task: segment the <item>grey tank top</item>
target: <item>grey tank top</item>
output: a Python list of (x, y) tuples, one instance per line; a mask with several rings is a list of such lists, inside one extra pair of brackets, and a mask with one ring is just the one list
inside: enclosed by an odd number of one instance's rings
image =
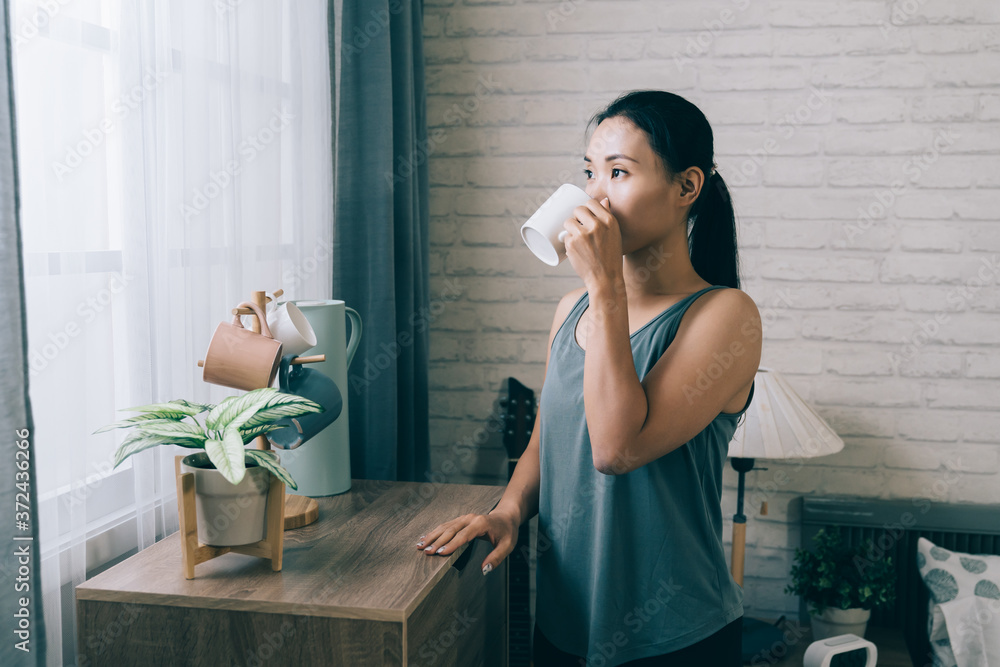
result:
[[(743, 590), (731, 577), (722, 542), (722, 476), (730, 439), (753, 397), (753, 385), (744, 409), (737, 413), (720, 413), (705, 429), (679, 448), (625, 475), (605, 475), (595, 470), (584, 410), (583, 382), (585, 352), (576, 341), (576, 326), (589, 301), (584, 293), (556, 333), (539, 404), (540, 444), (540, 473), (536, 597), (536, 621), (547, 638), (560, 649), (607, 667), (678, 650), (704, 639), (742, 615)], [(726, 286), (713, 285), (690, 295), (663, 311), (630, 337), (637, 377), (642, 380), (672, 342), (685, 311), (703, 293)]]

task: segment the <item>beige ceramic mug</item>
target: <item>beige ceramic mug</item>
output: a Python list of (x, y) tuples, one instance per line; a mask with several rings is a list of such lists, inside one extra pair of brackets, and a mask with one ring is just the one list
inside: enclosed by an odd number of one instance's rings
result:
[(205, 356), (203, 375), (204, 381), (219, 385), (248, 391), (259, 388), (271, 387), (282, 357), (282, 343), (274, 339), (268, 327), (266, 317), (258, 306), (250, 302), (241, 302), (238, 307), (249, 307), (254, 311), (261, 324), (260, 335), (244, 328), (238, 315), (234, 316), (232, 323), (223, 322), (218, 325)]

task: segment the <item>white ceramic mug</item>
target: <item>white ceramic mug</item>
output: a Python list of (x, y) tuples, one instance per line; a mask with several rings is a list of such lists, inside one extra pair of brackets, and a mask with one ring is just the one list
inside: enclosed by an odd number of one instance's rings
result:
[(278, 305), (266, 315), (268, 325), (275, 340), (279, 340), (283, 345), (284, 354), (300, 355), (317, 345), (317, 337), (309, 321), (297, 306), (290, 302), (285, 302)]
[(562, 184), (521, 227), (521, 236), (528, 248), (541, 260), (551, 266), (556, 266), (567, 257), (563, 240), (565, 233), (564, 222), (572, 216), (573, 210), (591, 199), (583, 190), (573, 184)]

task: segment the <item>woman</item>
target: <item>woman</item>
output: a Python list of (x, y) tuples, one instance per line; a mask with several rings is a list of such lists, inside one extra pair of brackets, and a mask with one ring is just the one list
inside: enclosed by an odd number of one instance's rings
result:
[(583, 161), (590, 200), (565, 222), (567, 256), (585, 286), (566, 295), (555, 309), (537, 426), (498, 505), (486, 515), (469, 514), (435, 527), (416, 543), (427, 554), (447, 555), (476, 537), (488, 538), (495, 548), (482, 564), (485, 575), (513, 551), (519, 525), (539, 513), (534, 663), (540, 667), (559, 665), (700, 665), (722, 667), (741, 665), (742, 590), (729, 574), (722, 542), (721, 488), (728, 443), (750, 401), (761, 348), (761, 324), (757, 307), (739, 287), (734, 213), (727, 188), (714, 166), (712, 129), (703, 114), (686, 99), (660, 90), (625, 93), (592, 119), (597, 124)]

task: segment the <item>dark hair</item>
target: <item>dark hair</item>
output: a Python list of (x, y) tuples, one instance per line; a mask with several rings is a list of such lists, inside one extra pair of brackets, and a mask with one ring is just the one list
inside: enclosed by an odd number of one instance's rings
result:
[(694, 270), (708, 283), (736, 288), (740, 287), (735, 216), (729, 191), (718, 172), (712, 174), (714, 162), (713, 133), (708, 120), (696, 106), (684, 98), (670, 92), (650, 90), (626, 92), (591, 118), (590, 124), (598, 125), (608, 118), (623, 117), (644, 132), (653, 151), (660, 157), (669, 176), (679, 173), (692, 166), (700, 168), (707, 177), (698, 198), (691, 208), (690, 215), (694, 222), (689, 241), (690, 258)]

